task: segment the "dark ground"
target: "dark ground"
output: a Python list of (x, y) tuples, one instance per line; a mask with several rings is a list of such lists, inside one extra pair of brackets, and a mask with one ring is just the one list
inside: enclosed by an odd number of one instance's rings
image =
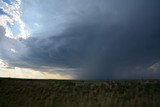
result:
[(36, 80), (14, 79), (9, 79), (1, 78), (0, 81), (0, 107), (160, 107), (160, 80), (127, 80), (105, 81), (82, 81), (76, 80), (78, 81), (70, 80)]

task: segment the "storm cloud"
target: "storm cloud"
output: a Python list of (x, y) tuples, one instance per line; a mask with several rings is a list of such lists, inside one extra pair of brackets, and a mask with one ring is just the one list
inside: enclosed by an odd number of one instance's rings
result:
[[(83, 1), (73, 0), (67, 0), (61, 1), (55, 0), (41, 1), (45, 3), (42, 3), (38, 0), (34, 1), (30, 0), (23, 4), (26, 8), (31, 2), (33, 6), (27, 10), (24, 10), (24, 19), (29, 26), (34, 28), (31, 35), (28, 39), (24, 40), (17, 40), (9, 39), (5, 40), (1, 34), (1, 41), (7, 43), (7, 47), (10, 43), (16, 50), (21, 53), (20, 56), (15, 54), (14, 58), (4, 49), (0, 56), (4, 58), (2, 59), (7, 59), (8, 63), (13, 66), (18, 66), (29, 67), (33, 69), (45, 69), (45, 72), (53, 72), (49, 69), (53, 67), (65, 68), (58, 72), (64, 73), (71, 69), (71, 71), (75, 77), (75, 79), (124, 79), (147, 78), (160, 78), (159, 64), (160, 60), (160, 2), (158, 1), (142, 0), (138, 1), (124, 0), (120, 1), (116, 0), (87, 0)], [(32, 9), (39, 12), (33, 16), (33, 13), (29, 12)], [(31, 20), (37, 23), (29, 23), (30, 19)], [(32, 18), (35, 17), (35, 20)]]

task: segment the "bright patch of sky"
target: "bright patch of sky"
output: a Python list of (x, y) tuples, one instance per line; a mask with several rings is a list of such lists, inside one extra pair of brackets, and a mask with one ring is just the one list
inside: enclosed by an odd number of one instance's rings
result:
[(4, 35), (6, 36), (13, 39), (21, 38), (26, 39), (29, 37), (29, 33), (26, 26), (21, 17), (22, 17), (21, 2), (21, 0), (0, 0), (0, 26), (3, 26), (5, 29), (6, 34)]
[(39, 1), (29, 0), (27, 0), (22, 3), (24, 9), (23, 12), (23, 18), (27, 25), (28, 27), (29, 25), (29, 30), (31, 34), (32, 38), (34, 36), (40, 36), (44, 35), (44, 33), (49, 36), (52, 35), (52, 36), (56, 36), (64, 32), (67, 28), (69, 23), (74, 19), (70, 13), (70, 9), (67, 7), (62, 7), (65, 6), (61, 1), (49, 0), (45, 1), (41, 1), (41, 3), (37, 2)]
[(27, 68), (14, 67), (10, 67), (4, 60), (0, 59), (0, 77), (4, 77), (15, 78), (28, 78), (32, 79), (30, 78), (39, 79), (71, 79), (73, 78), (69, 75), (62, 74), (58, 73), (55, 72), (55, 73), (44, 72), (40, 71)]

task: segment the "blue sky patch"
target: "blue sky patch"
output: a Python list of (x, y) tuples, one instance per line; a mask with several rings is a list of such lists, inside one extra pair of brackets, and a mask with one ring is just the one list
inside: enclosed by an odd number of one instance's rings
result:
[(4, 10), (0, 8), (0, 15), (9, 15), (3, 11)]
[(4, 0), (2, 1), (10, 5), (14, 2), (16, 1), (14, 0)]

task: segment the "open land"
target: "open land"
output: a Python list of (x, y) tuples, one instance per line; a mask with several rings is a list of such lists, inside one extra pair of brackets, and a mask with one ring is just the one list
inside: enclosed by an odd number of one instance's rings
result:
[(0, 107), (160, 107), (160, 80), (110, 80), (102, 81), (98, 80), (98, 81), (75, 80), (41, 80), (23, 79), (19, 79), (1, 78), (0, 81)]

